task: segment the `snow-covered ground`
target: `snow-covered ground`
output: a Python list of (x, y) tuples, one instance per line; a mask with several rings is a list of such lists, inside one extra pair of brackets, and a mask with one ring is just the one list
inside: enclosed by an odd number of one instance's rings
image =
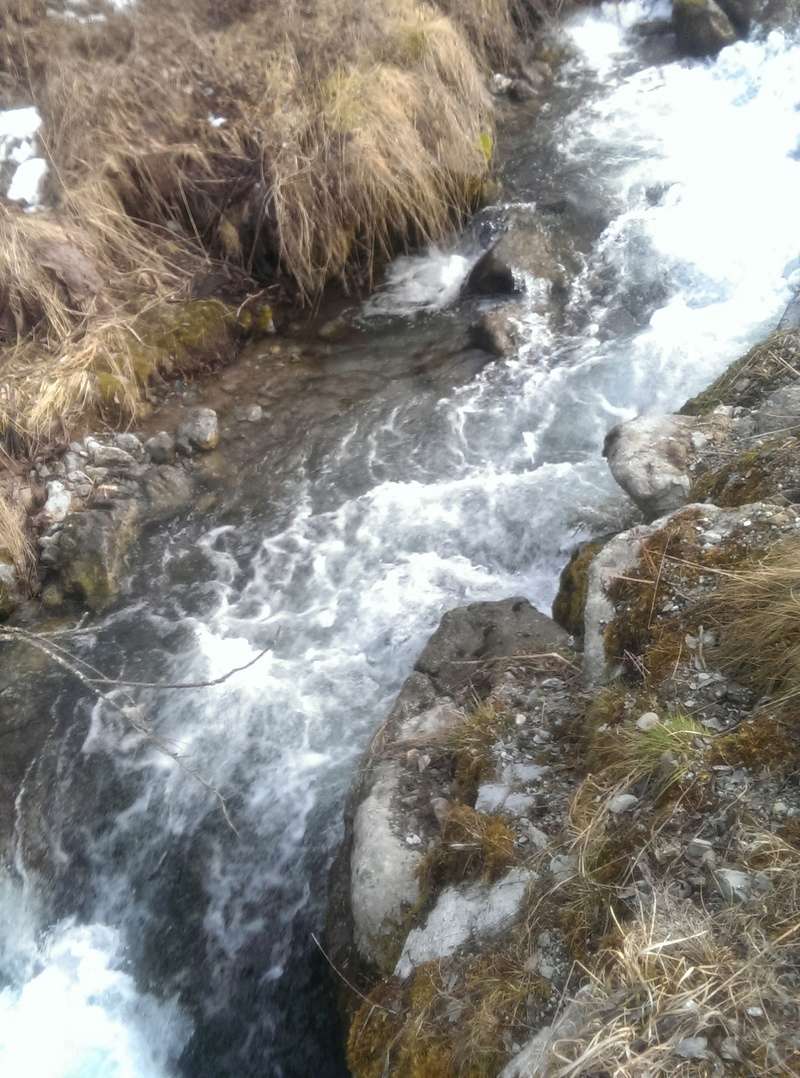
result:
[(0, 112), (0, 194), (11, 200), (23, 203), (27, 209), (36, 209), (41, 203), (43, 184), (48, 168), (46, 160), (39, 155), (38, 132), (41, 125), (41, 118), (37, 109), (30, 106)]

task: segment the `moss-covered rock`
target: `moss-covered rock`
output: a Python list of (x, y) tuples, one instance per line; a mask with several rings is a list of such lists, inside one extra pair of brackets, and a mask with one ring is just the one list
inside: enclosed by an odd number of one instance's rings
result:
[(129, 550), (138, 533), (141, 516), (140, 506), (133, 500), (116, 504), (112, 509), (91, 509), (68, 517), (58, 538), (58, 569), (64, 593), (77, 597), (94, 610), (103, 610), (119, 593)]
[(610, 536), (582, 543), (573, 552), (559, 579), (559, 588), (552, 607), (552, 614), (555, 622), (576, 638), (582, 636), (584, 629), (584, 613), (588, 583), (588, 571), (593, 560)]
[(773, 501), (784, 504), (800, 502), (800, 441), (795, 437), (770, 438), (737, 451), (722, 464), (699, 477), (692, 486), (689, 497), (695, 502), (709, 502), (721, 507), (736, 507), (755, 502)]
[(775, 333), (755, 346), (733, 363), (706, 389), (691, 399), (680, 409), (680, 413), (686, 415), (705, 415), (720, 405), (748, 407), (755, 407), (772, 391), (794, 377), (793, 372), (800, 360), (800, 332), (795, 329)]

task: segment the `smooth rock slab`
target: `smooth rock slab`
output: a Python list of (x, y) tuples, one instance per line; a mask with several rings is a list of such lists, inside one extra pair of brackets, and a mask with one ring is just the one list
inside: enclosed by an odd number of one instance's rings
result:
[(536, 876), (529, 869), (516, 868), (493, 885), (478, 883), (444, 889), (423, 926), (414, 929), (409, 933), (395, 969), (396, 975), (406, 979), (419, 964), (452, 955), (460, 946), (483, 939), (507, 927), (519, 912), (528, 886)]

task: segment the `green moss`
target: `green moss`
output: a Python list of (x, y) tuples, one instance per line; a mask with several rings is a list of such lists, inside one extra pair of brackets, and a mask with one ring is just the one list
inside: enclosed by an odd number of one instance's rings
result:
[(482, 813), (466, 805), (457, 805), (450, 812), (444, 824), (441, 841), (428, 852), (420, 865), (419, 874), (423, 896), (433, 895), (447, 885), (478, 878), (494, 881), (510, 868), (517, 860), (513, 833), (502, 816)]
[(553, 604), (552, 612), (554, 620), (573, 636), (582, 636), (584, 629), (584, 613), (588, 584), (588, 573), (593, 560), (606, 543), (606, 538), (581, 544), (574, 552), (560, 575), (559, 589)]
[(800, 334), (796, 331), (775, 332), (728, 367), (725, 372), (706, 389), (686, 403), (680, 410), (682, 415), (705, 415), (720, 405), (753, 406), (775, 387), (785, 380), (800, 358)]
[(781, 773), (796, 771), (800, 760), (800, 734), (795, 723), (762, 712), (743, 722), (733, 731), (714, 740), (712, 751), (712, 762), (720, 763), (735, 767), (743, 767), (756, 773), (765, 770)]
[(487, 130), (483, 130), (479, 137), (479, 147), (486, 163), (487, 167), (491, 162), (494, 152), (494, 139), (492, 133)]
[(691, 501), (708, 502), (721, 507), (737, 507), (759, 501), (764, 501), (780, 495), (787, 482), (790, 486), (798, 480), (796, 461), (800, 442), (795, 438), (781, 437), (768, 439), (746, 450), (739, 452), (722, 466), (699, 477), (692, 486), (689, 497)]

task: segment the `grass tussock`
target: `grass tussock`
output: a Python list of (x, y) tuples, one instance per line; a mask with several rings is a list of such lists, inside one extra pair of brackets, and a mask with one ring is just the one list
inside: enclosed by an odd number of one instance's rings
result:
[(444, 886), (472, 879), (497, 880), (519, 859), (514, 844), (514, 833), (502, 816), (479, 812), (465, 804), (452, 807), (443, 825), (441, 841), (430, 850), (421, 863), (419, 871), (424, 895), (435, 893)]
[(0, 565), (4, 564), (12, 567), (20, 581), (25, 582), (29, 579), (34, 562), (34, 549), (28, 532), (26, 515), (20, 504), (11, 502), (4, 494), (0, 493)]
[(691, 717), (678, 713), (663, 718), (649, 729), (641, 730), (634, 725), (619, 726), (595, 732), (590, 756), (595, 766), (601, 770), (604, 783), (609, 786), (617, 785), (647, 787), (656, 800), (663, 796), (691, 770), (702, 764), (707, 748), (707, 731)]
[(466, 802), (473, 801), (480, 781), (494, 766), (493, 748), (513, 729), (513, 718), (508, 711), (499, 707), (491, 700), (476, 700), (464, 721), (458, 724), (448, 731), (443, 742), (444, 749), (454, 760), (454, 786), (458, 800)]
[(380, 1078), (388, 1074), (401, 1078), (495, 1078), (512, 1053), (513, 1041), (522, 1042), (529, 1033), (532, 1016), (544, 1024), (557, 1001), (552, 986), (533, 971), (528, 944), (522, 936), (506, 948), (457, 959), (429, 962), (417, 968), (407, 982), (385, 981), (372, 992), (351, 1023), (347, 1048), (348, 1067), (354, 1078)]
[[(13, 0), (0, 15), (0, 100), (35, 102), (43, 116), (42, 144), (51, 166), (51, 210), (33, 215), (0, 206), (0, 339), (9, 348), (33, 339), (37, 345), (23, 359), (41, 364), (40, 386), (69, 370), (60, 394), (67, 415), (87, 406), (86, 385), (71, 369), (86, 367), (85, 340), (114, 319), (128, 321), (143, 299), (186, 299), (209, 278), (244, 292), (255, 282), (281, 281), (299, 298), (312, 301), (330, 280), (348, 287), (370, 283), (379, 264), (400, 247), (438, 239), (478, 203), (492, 153), (492, 113), (484, 78), (492, 63), (508, 59), (530, 6), (515, 0), (466, 0), (458, 4), (394, 0), (324, 0), (309, 7), (296, 0), (244, 0), (222, 7), (205, 0), (142, 0), (118, 13), (102, 0), (89, 5), (102, 18), (81, 22), (38, 0)], [(37, 393), (19, 390), (18, 364), (2, 361), (6, 429), (46, 438), (54, 410), (31, 411)], [(124, 412), (142, 397), (139, 382), (129, 380), (119, 396)]]
[(756, 688), (788, 702), (800, 695), (800, 542), (790, 541), (778, 545), (764, 560), (753, 561), (722, 578), (711, 603), (712, 611), (722, 630), (722, 657)]
[(795, 1073), (800, 1060), (797, 1034), (800, 1005), (791, 984), (798, 966), (798, 921), (773, 938), (766, 937), (759, 922), (743, 910), (727, 908), (715, 914), (659, 891), (624, 924), (618, 924), (616, 942), (601, 953), (587, 970), (590, 978), (578, 1034), (551, 1044), (545, 1074), (567, 1078), (591, 1074), (612, 1074), (625, 1078), (664, 1075), (698, 1076), (719, 1073), (778, 1075)]

